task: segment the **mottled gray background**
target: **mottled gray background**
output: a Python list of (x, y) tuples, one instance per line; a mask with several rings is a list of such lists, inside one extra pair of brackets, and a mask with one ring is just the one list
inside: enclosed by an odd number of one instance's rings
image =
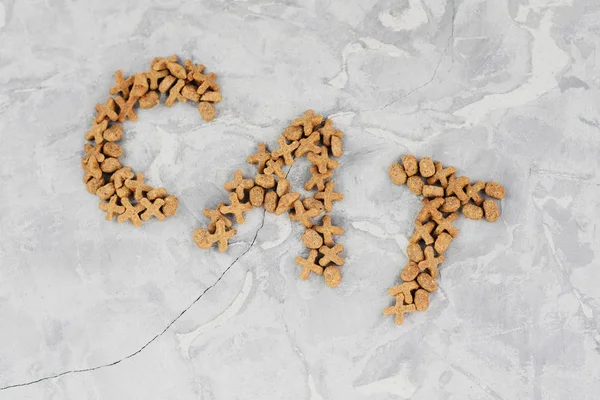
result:
[[(441, 0), (221, 1), (0, 1), (0, 399), (312, 399), (597, 399), (600, 391), (599, 186), (600, 149), (599, 82), (600, 6), (597, 0)], [(253, 211), (227, 254), (196, 249), (190, 233), (203, 222), (202, 209), (226, 199), (220, 187), (238, 167), (251, 172), (244, 160), (261, 140), (271, 144), (290, 120), (309, 107), (330, 116), (346, 134), (346, 148), (336, 180), (347, 199), (335, 209), (334, 219), (347, 230), (342, 240), (347, 250), (343, 285), (332, 291), (319, 279), (299, 282), (293, 259), (302, 252), (301, 228), (284, 218)], [(204, 123), (190, 104), (139, 111), (139, 123), (126, 123), (125, 161), (181, 198), (178, 215), (164, 223), (148, 223), (141, 229), (105, 222), (96, 199), (85, 191), (80, 168), (84, 132), (88, 129), (95, 104), (104, 100), (116, 69), (130, 73), (144, 69), (154, 56), (174, 53), (199, 61), (218, 74), (224, 97), (213, 123)], [(474, 179), (503, 181), (508, 191), (498, 223), (460, 220), (461, 236), (452, 244), (428, 312), (409, 316), (401, 328), (380, 311), (392, 302), (385, 290), (398, 281), (405, 247), (420, 202), (404, 188), (389, 184), (386, 167), (406, 152), (441, 160)], [(297, 187), (309, 174), (300, 162), (289, 175)]]

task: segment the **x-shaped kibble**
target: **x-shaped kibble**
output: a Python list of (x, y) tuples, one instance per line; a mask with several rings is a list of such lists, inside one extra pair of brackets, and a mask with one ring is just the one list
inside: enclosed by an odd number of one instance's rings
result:
[(325, 186), (324, 191), (318, 192), (314, 195), (314, 198), (322, 201), (327, 212), (331, 212), (333, 205), (333, 201), (340, 201), (344, 198), (343, 194), (334, 191), (334, 181), (328, 181)]
[(420, 270), (423, 271), (427, 269), (432, 277), (435, 278), (439, 277), (438, 265), (444, 261), (445, 257), (442, 255), (435, 257), (434, 250), (432, 246), (427, 246), (424, 251), (424, 255), (425, 259), (418, 264)]
[(86, 132), (85, 137), (86, 140), (95, 140), (96, 146), (104, 141), (103, 133), (107, 129), (108, 125), (108, 120), (104, 119), (101, 123), (97, 124), (94, 125), (90, 130)]
[(110, 89), (110, 94), (115, 95), (122, 92), (122, 96), (126, 98), (129, 96), (130, 89), (134, 82), (134, 77), (132, 76), (124, 79), (123, 74), (121, 70), (117, 70), (114, 75), (116, 84)]
[(324, 267), (328, 265), (330, 262), (340, 266), (344, 265), (344, 259), (339, 255), (344, 249), (344, 245), (339, 243), (332, 247), (322, 246), (319, 250), (323, 257), (319, 260), (319, 264)]
[(161, 79), (165, 77), (170, 74), (169, 73), (167, 69), (159, 71), (152, 70), (146, 73), (146, 75), (150, 82), (149, 86), (151, 90), (155, 90), (158, 88), (159, 84), (159, 79)]
[(334, 171), (330, 170), (323, 174), (319, 173), (317, 166), (313, 165), (310, 167), (311, 177), (305, 184), (304, 188), (307, 190), (312, 190), (316, 186), (318, 191), (323, 191), (325, 187), (325, 181), (331, 177)]
[(146, 209), (141, 215), (141, 219), (145, 221), (149, 220), (153, 216), (154, 216), (161, 221), (165, 219), (165, 215), (162, 213), (161, 208), (165, 203), (164, 199), (158, 198), (152, 202), (146, 198), (141, 198), (140, 202)]
[(138, 214), (146, 208), (140, 203), (135, 205), (132, 205), (129, 198), (125, 197), (121, 198), (121, 202), (125, 208), (124, 212), (117, 217), (117, 221), (120, 223), (130, 220), (134, 226), (139, 227), (143, 224)]
[(236, 229), (227, 229), (223, 220), (216, 221), (215, 233), (211, 234), (208, 230), (201, 228), (197, 229), (194, 233), (194, 240), (198, 246), (203, 249), (211, 248), (214, 243), (218, 243), (218, 247), (221, 252), (225, 252), (228, 247), (228, 240), (235, 236), (237, 232)]
[(333, 235), (339, 235), (343, 234), (344, 230), (342, 227), (335, 226), (331, 224), (331, 218), (329, 215), (325, 215), (322, 220), (322, 225), (313, 226), (314, 230), (322, 235), (324, 239), (324, 244), (328, 246), (333, 246), (334, 242), (333, 239)]
[(301, 223), (305, 227), (310, 229), (313, 225), (311, 218), (317, 217), (321, 213), (317, 208), (313, 208), (306, 210), (303, 204), (299, 199), (294, 202), (294, 212), (290, 212), (289, 217), (293, 220)]
[(291, 165), (294, 163), (294, 159), (293, 152), (299, 147), (299, 142), (293, 141), (288, 144), (285, 136), (281, 135), (278, 138), (279, 149), (274, 150), (271, 154), (273, 159), (277, 159), (283, 157), (286, 165)]
[(317, 250), (311, 250), (308, 257), (305, 259), (299, 256), (295, 259), (296, 264), (302, 267), (302, 270), (300, 274), (300, 279), (307, 280), (311, 272), (319, 275), (323, 275), (323, 268), (315, 263), (318, 254)]
[(321, 152), (317, 154), (313, 152), (310, 152), (307, 157), (311, 163), (317, 167), (320, 173), (325, 173), (329, 170), (338, 168), (338, 162), (330, 158), (328, 152), (328, 147), (322, 146), (320, 151)]
[(243, 179), (243, 174), (241, 170), (237, 170), (234, 174), (234, 179), (231, 181), (225, 183), (224, 186), (225, 190), (230, 191), (235, 191), (237, 195), (239, 200), (243, 199), (245, 195), (245, 190), (251, 189), (254, 185), (254, 181), (251, 179)]
[(91, 144), (85, 144), (84, 149), (86, 153), (83, 158), (82, 162), (84, 165), (88, 163), (91, 158), (95, 158), (99, 163), (103, 161), (104, 161), (105, 157), (103, 153), (102, 154), (102, 149), (103, 145), (101, 144), (97, 144), (94, 146), (89, 145)]
[(252, 206), (249, 202), (243, 203), (238, 200), (237, 194), (231, 193), (229, 197), (231, 204), (230, 206), (224, 205), (219, 208), (219, 211), (224, 214), (232, 214), (235, 216), (236, 222), (240, 224), (245, 222), (245, 219), (243, 213), (252, 210)]
[(422, 208), (417, 217), (418, 221), (422, 222), (426, 221), (430, 217), (434, 219), (438, 218), (442, 218), (442, 213), (438, 210), (444, 202), (444, 198), (435, 198), (431, 200), (425, 198), (422, 201)]
[(275, 175), (280, 178), (284, 178), (285, 176), (285, 172), (280, 168), (283, 166), (284, 160), (280, 158), (279, 159), (273, 160), (273, 159), (266, 162), (266, 167), (263, 172), (264, 174), (269, 175)]
[(313, 132), (310, 136), (304, 138), (299, 141), (299, 145), (295, 152), (295, 157), (301, 157), (305, 154), (311, 152), (318, 154), (322, 150), (318, 145), (320, 138), (320, 134), (317, 132)]
[(484, 200), (478, 195), (480, 191), (484, 190), (485, 186), (485, 181), (479, 181), (472, 185), (468, 184), (465, 191), (466, 195), (466, 199), (461, 203), (466, 204), (471, 198), (476, 205), (481, 206)]
[(331, 139), (334, 137), (343, 138), (344, 136), (343, 132), (333, 127), (333, 123), (330, 119), (326, 119), (323, 127), (318, 130), (321, 134), (323, 143), (327, 146), (331, 146)]
[(432, 176), (427, 179), (427, 184), (431, 185), (439, 181), (442, 187), (445, 188), (448, 186), (448, 178), (456, 172), (456, 167), (452, 166), (444, 168), (441, 162), (435, 162), (435, 169), (436, 171), (433, 176)]
[(291, 124), (293, 126), (303, 126), (305, 136), (311, 135), (315, 126), (317, 126), (321, 123), (323, 118), (322, 115), (314, 114), (313, 110), (310, 109), (305, 112), (303, 116), (293, 120)]
[(192, 81), (193, 79), (193, 75), (196, 73), (200, 74), (204, 71), (205, 67), (203, 64), (199, 64), (195, 65), (191, 60), (187, 59), (185, 62), (185, 66), (187, 73), (187, 77), (188, 81)]
[(115, 100), (110, 96), (104, 104), (97, 104), (95, 107), (97, 114), (94, 120), (98, 123), (107, 118), (112, 121), (116, 121), (119, 116), (116, 111), (116, 107)]
[(401, 294), (404, 296), (405, 301), (409, 304), (413, 303), (413, 297), (411, 292), (416, 289), (420, 287), (418, 283), (414, 281), (405, 282), (392, 288), (388, 289), (388, 294), (395, 297)]
[(137, 116), (133, 110), (133, 108), (137, 102), (139, 98), (131, 96), (126, 102), (124, 98), (120, 96), (115, 97), (115, 101), (118, 105), (120, 110), (118, 117), (119, 122), (124, 122), (128, 118), (132, 121), (137, 121)]
[(186, 84), (185, 80), (181, 79), (179, 79), (175, 85), (170, 89), (168, 98), (164, 101), (166, 106), (171, 107), (177, 100), (181, 102), (185, 102), (188, 100), (182, 95), (181, 91), (185, 85)]
[(469, 183), (469, 178), (465, 176), (458, 177), (458, 178), (451, 174), (448, 181), (448, 185), (446, 188), (446, 195), (450, 196), (454, 194), (461, 202), (466, 202), (468, 199), (467, 195), (464, 191), (464, 189)]
[(209, 221), (208, 229), (209, 233), (214, 233), (216, 229), (216, 223), (221, 220), (224, 221), (226, 227), (229, 228), (232, 226), (232, 221), (221, 213), (220, 208), (226, 204), (221, 203), (214, 209), (207, 209), (209, 208), (204, 209), (204, 215), (211, 220)]
[(217, 77), (216, 73), (211, 73), (207, 75), (198, 72), (193, 74), (193, 78), (199, 85), (198, 90), (197, 88), (197, 93), (201, 95), (205, 93), (209, 89), (216, 91), (219, 91), (219, 86), (215, 81)]
[(458, 236), (459, 232), (453, 225), (452, 222), (458, 218), (458, 213), (453, 213), (444, 218), (443, 217), (437, 218), (433, 218), (437, 225), (437, 226), (434, 232), (436, 236), (440, 235), (444, 231), (448, 232), (452, 237)]
[(272, 159), (271, 153), (267, 151), (267, 145), (261, 142), (258, 146), (258, 153), (248, 156), (247, 161), (251, 164), (258, 164), (258, 172), (262, 174), (266, 165), (266, 162)]
[(122, 187), (127, 180), (131, 179), (135, 176), (130, 167), (124, 167), (114, 172), (111, 176), (110, 181), (114, 183), (115, 188), (118, 189)]
[(400, 326), (404, 320), (404, 314), (407, 312), (413, 312), (417, 309), (414, 304), (404, 304), (404, 297), (401, 293), (400, 295), (396, 296), (396, 304), (393, 306), (384, 309), (383, 312), (384, 315), (391, 315), (396, 314), (395, 323)]
[(145, 184), (144, 179), (144, 174), (140, 173), (136, 173), (136, 179), (127, 179), (125, 182), (125, 186), (129, 189), (134, 192), (134, 198), (139, 201), (144, 197), (144, 193), (152, 190), (153, 187)]
[(118, 195), (113, 195), (108, 202), (103, 202), (98, 205), (101, 210), (106, 212), (106, 217), (104, 218), (108, 221), (112, 220), (116, 215), (120, 215), (125, 211), (125, 207), (121, 206), (122, 205), (117, 205)]
[(431, 221), (423, 225), (418, 219), (415, 223), (415, 231), (408, 242), (413, 243), (417, 243), (422, 239), (427, 245), (432, 244), (434, 240), (431, 234), (435, 226), (435, 222)]

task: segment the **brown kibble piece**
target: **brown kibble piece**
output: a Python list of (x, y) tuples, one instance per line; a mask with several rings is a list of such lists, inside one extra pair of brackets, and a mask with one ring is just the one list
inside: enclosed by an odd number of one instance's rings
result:
[(95, 194), (100, 187), (104, 186), (105, 182), (104, 177), (99, 177), (101, 178), (95, 178), (89, 179), (86, 183), (86, 187), (87, 191), (91, 194)]
[(332, 154), (335, 157), (340, 157), (343, 153), (343, 147), (342, 142), (340, 138), (336, 136), (335, 136), (331, 138), (331, 146), (330, 146)]
[(498, 220), (499, 218), (500, 212), (497, 203), (493, 200), (488, 200), (490, 199), (483, 201), (483, 206), (485, 217), (485, 219), (489, 222), (494, 222)]
[(388, 289), (388, 294), (395, 297), (401, 294), (403, 295), (406, 303), (409, 304), (413, 303), (413, 297), (411, 292), (419, 288), (420, 286), (416, 281), (412, 280), (413, 281), (406, 281), (401, 284), (394, 287)]
[(505, 197), (505, 189), (501, 184), (494, 182), (488, 182), (485, 186), (485, 193), (489, 196), (493, 198), (501, 200)]
[(125, 211), (125, 207), (116, 204), (119, 196), (113, 195), (108, 202), (103, 202), (99, 204), (99, 209), (106, 212), (105, 220), (109, 221), (111, 220), (116, 216), (121, 214)]
[(424, 311), (428, 309), (429, 303), (429, 295), (427, 291), (423, 289), (419, 289), (415, 292), (414, 299), (414, 303), (417, 311)]
[(148, 109), (153, 107), (159, 104), (160, 100), (160, 97), (157, 91), (148, 91), (147, 93), (142, 96), (139, 100), (139, 102), (140, 108), (144, 109)]
[(280, 197), (275, 210), (275, 215), (280, 215), (292, 208), (295, 202), (300, 198), (300, 194), (295, 192), (291, 192), (284, 195)]
[(400, 276), (403, 281), (411, 281), (415, 279), (420, 272), (420, 270), (417, 263), (413, 261), (409, 261), (405, 266), (402, 271)]
[(387, 308), (383, 310), (383, 315), (396, 315), (395, 320), (395, 324), (399, 325), (403, 324), (404, 320), (404, 314), (408, 312), (413, 312), (417, 309), (414, 304), (410, 304), (406, 305), (404, 303), (404, 296), (399, 294), (396, 298), (396, 304)]
[(214, 243), (217, 243), (220, 252), (225, 252), (228, 248), (228, 240), (235, 236), (237, 232), (235, 229), (227, 229), (224, 221), (221, 220), (216, 223), (215, 233), (211, 234), (208, 230), (201, 228), (197, 229), (194, 233), (194, 240), (198, 247), (205, 249), (212, 247)]
[(317, 153), (310, 152), (307, 157), (311, 163), (317, 167), (319, 173), (325, 173), (329, 170), (338, 168), (338, 161), (334, 160), (329, 157), (328, 150), (326, 146), (322, 146), (319, 154), (315, 154)]
[(463, 206), (462, 211), (463, 215), (469, 219), (478, 220), (482, 218), (484, 214), (483, 209), (473, 204), (467, 204)]
[(339, 268), (333, 265), (329, 265), (331, 266), (326, 267), (323, 272), (325, 281), (328, 287), (333, 288), (334, 288), (340, 285), (342, 279), (341, 274)]
[(344, 258), (338, 255), (344, 250), (344, 246), (339, 243), (332, 247), (322, 246), (319, 250), (323, 257), (319, 261), (319, 265), (324, 267), (331, 263), (335, 264), (339, 266), (344, 266)]
[(267, 147), (265, 143), (259, 143), (258, 146), (258, 153), (248, 156), (247, 160), (249, 164), (258, 164), (258, 173), (263, 173), (267, 161), (271, 160), (272, 157), (270, 152), (267, 151)]
[(266, 189), (269, 189), (275, 187), (275, 178), (271, 175), (263, 174), (259, 174), (255, 176), (254, 180), (256, 184), (256, 185), (260, 186)]
[(151, 201), (153, 201), (159, 198), (163, 199), (167, 196), (167, 192), (165, 188), (156, 188), (151, 190), (146, 193), (146, 198)]
[(130, 167), (124, 167), (112, 173), (114, 174), (110, 176), (110, 181), (115, 183), (114, 184), (115, 188), (117, 189), (123, 186), (125, 181), (134, 177), (135, 176)]
[(462, 202), (464, 204), (470, 200), (474, 200), (473, 201), (476, 205), (481, 206), (484, 200), (480, 197), (479, 192), (484, 189), (486, 183), (482, 181), (478, 181), (473, 185), (468, 184), (465, 191), (466, 195), (466, 200)]
[(452, 166), (444, 168), (441, 162), (435, 162), (435, 169), (436, 171), (434, 175), (427, 179), (427, 184), (432, 185), (436, 183), (436, 182), (440, 182), (440, 185), (445, 189), (448, 185), (448, 178), (456, 172), (456, 167)]
[(322, 121), (323, 117), (320, 115), (315, 115), (311, 109), (310, 109), (305, 112), (303, 116), (298, 118), (294, 119), (291, 124), (293, 126), (299, 126), (303, 127), (304, 133), (306, 137), (312, 134), (314, 127), (319, 125)]
[(305, 190), (312, 190), (316, 186), (318, 191), (323, 191), (325, 188), (325, 181), (332, 177), (333, 172), (331, 169), (324, 174), (319, 173), (317, 168), (315, 165), (311, 165), (310, 170), (311, 174), (311, 178), (306, 182), (304, 186)]
[(239, 201), (236, 193), (230, 193), (229, 197), (231, 204), (230, 206), (224, 205), (220, 207), (219, 211), (224, 214), (231, 214), (235, 216), (236, 222), (240, 224), (245, 222), (245, 219), (243, 213), (252, 210), (252, 205), (248, 203), (244, 203)]
[(177, 80), (177, 78), (173, 76), (167, 74), (161, 82), (158, 87), (158, 91), (163, 94), (167, 93), (169, 90)]
[(302, 270), (300, 274), (300, 279), (307, 280), (311, 272), (319, 275), (323, 275), (323, 268), (315, 263), (318, 254), (317, 250), (311, 250), (308, 257), (304, 259), (298, 256), (295, 260), (296, 264), (302, 267)]
[(125, 198), (121, 198), (121, 202), (125, 208), (124, 212), (117, 217), (117, 222), (122, 223), (128, 220), (131, 220), (131, 222), (134, 226), (139, 227), (143, 224), (138, 214), (146, 208), (141, 204), (132, 205), (127, 197), (123, 197)]
[(424, 184), (422, 191), (422, 195), (425, 197), (444, 197), (444, 190), (441, 186), (425, 185)]
[(305, 154), (312, 152), (318, 154), (321, 150), (318, 144), (321, 135), (317, 132), (313, 132), (310, 136), (304, 138), (299, 141), (299, 145), (295, 152), (295, 157), (301, 157)]
[(294, 159), (293, 152), (298, 148), (299, 144), (296, 140), (288, 144), (285, 136), (281, 135), (278, 139), (279, 148), (275, 150), (271, 153), (272, 159), (275, 160), (281, 157), (284, 159), (286, 165), (291, 165), (294, 163)]
[(254, 181), (251, 179), (243, 179), (243, 175), (241, 170), (237, 170), (234, 174), (234, 179), (231, 181), (225, 183), (224, 186), (225, 190), (230, 191), (235, 191), (239, 200), (243, 200), (245, 196), (245, 190), (251, 189), (254, 185)]
[(187, 77), (187, 73), (184, 67), (176, 62), (167, 62), (166, 66), (170, 73), (174, 76), (179, 79), (186, 79)]
[(255, 207), (259, 207), (262, 206), (263, 202), (264, 202), (265, 192), (263, 188), (259, 186), (255, 186), (250, 190), (249, 197), (250, 204)]
[(85, 165), (88, 164), (91, 159), (95, 159), (98, 163), (104, 161), (105, 157), (102, 152), (103, 144), (96, 144), (94, 147), (89, 144), (85, 144), (84, 147), (85, 154), (82, 160), (82, 164), (85, 170), (89, 168), (85, 168)]
[(217, 205), (216, 209), (212, 209), (206, 208), (203, 212), (205, 216), (210, 219), (208, 227), (208, 233), (214, 233), (216, 229), (216, 223), (219, 221), (224, 221), (225, 227), (230, 228), (232, 225), (232, 221), (221, 213), (220, 208), (226, 204), (221, 203)]
[(101, 123), (104, 119), (108, 119), (112, 121), (116, 121), (119, 117), (116, 111), (117, 106), (113, 97), (109, 97), (104, 104), (97, 104), (95, 107), (97, 114), (95, 118), (96, 123)]
[(424, 259), (424, 256), (423, 251), (421, 247), (418, 243), (412, 243), (408, 245), (407, 249), (407, 253), (409, 260), (418, 263)]
[(317, 225), (313, 226), (314, 230), (322, 235), (324, 239), (323, 239), (325, 246), (334, 246), (333, 235), (339, 235), (343, 234), (344, 230), (342, 227), (332, 225), (331, 218), (329, 215), (325, 215), (322, 220), (322, 225)]
[(122, 166), (118, 159), (114, 158), (105, 158), (105, 160), (101, 163), (100, 167), (103, 173), (112, 173), (120, 169)]
[(410, 154), (403, 157), (402, 156), (402, 161), (404, 169), (408, 177), (410, 177), (417, 174), (418, 172), (418, 164), (416, 159), (414, 155)]
[(393, 184), (397, 185), (401, 185), (405, 184), (407, 180), (407, 176), (403, 166), (396, 162), (389, 167), (388, 172)]
[(453, 175), (451, 175), (448, 181), (448, 185), (446, 188), (446, 195), (448, 196), (455, 195), (461, 202), (465, 202), (468, 198), (464, 190), (464, 189), (469, 183), (469, 178), (464, 176), (459, 177), (457, 178)]
[(110, 157), (117, 158), (121, 156), (123, 152), (121, 147), (119, 144), (112, 142), (108, 142), (106, 143), (105, 143), (102, 150), (105, 155)]
[(283, 133), (284, 137), (291, 141), (296, 141), (302, 138), (303, 134), (303, 128), (299, 126), (290, 126), (286, 127)]
[(97, 189), (96, 194), (99, 198), (103, 200), (107, 200), (111, 198), (114, 195), (115, 191), (114, 184), (110, 182), (109, 183)]
[(311, 209), (305, 210), (303, 203), (299, 200), (294, 201), (294, 211), (290, 213), (290, 219), (299, 222), (306, 228), (310, 228), (314, 225), (311, 219), (317, 216), (321, 213), (316, 209)]
[(413, 175), (407, 179), (407, 185), (409, 189), (412, 192), (417, 195), (421, 195), (424, 185), (424, 183), (421, 177), (417, 175)]
[(264, 207), (267, 212), (274, 213), (277, 207), (277, 204), (279, 199), (275, 191), (271, 191), (266, 193), (264, 200)]
[(419, 172), (422, 177), (427, 178), (432, 177), (435, 173), (435, 166), (431, 158), (427, 157), (423, 158), (419, 161)]
[(95, 140), (96, 145), (101, 144), (104, 140), (103, 134), (106, 130), (108, 126), (108, 120), (104, 119), (101, 123), (97, 124), (94, 123), (91, 129), (85, 133), (85, 137), (84, 135), (85, 140)]
[(282, 178), (283, 179), (279, 179), (277, 183), (276, 192), (279, 197), (281, 197), (290, 192), (291, 185), (288, 179)]
[(161, 212), (161, 208), (164, 204), (166, 200), (159, 198), (153, 201), (146, 198), (142, 198), (140, 202), (146, 209), (141, 215), (141, 220), (146, 221), (155, 216), (158, 220), (162, 221), (165, 219), (165, 215)]
[(443, 255), (436, 257), (435, 256), (434, 250), (432, 246), (426, 246), (424, 253), (425, 259), (418, 264), (421, 271), (429, 270), (429, 274), (434, 278), (437, 278), (439, 275), (438, 265), (444, 261), (445, 259)]
[(154, 90), (158, 89), (159, 85), (159, 79), (165, 78), (169, 74), (168, 70), (164, 70), (158, 71), (151, 70), (150, 72), (146, 72), (147, 79), (150, 81), (149, 88), (150, 90)]
[(314, 230), (312, 229), (306, 229), (302, 236), (302, 242), (310, 249), (319, 249), (323, 244), (323, 239), (321, 235)]
[(177, 62), (177, 55), (174, 54), (167, 57), (157, 57), (152, 60), (150, 64), (150, 68), (153, 70), (157, 71), (166, 70), (167, 68), (167, 64), (170, 62)]
[(164, 199), (165, 202), (162, 208), (162, 211), (165, 216), (168, 217), (175, 215), (176, 211), (178, 207), (178, 198), (174, 196), (170, 195)]
[(214, 73), (209, 73), (208, 75), (204, 75), (200, 73), (194, 73), (193, 78), (199, 85), (197, 91), (197, 93), (201, 95), (205, 93), (209, 89), (219, 93), (219, 87), (216, 81), (217, 75)]
[(319, 133), (321, 134), (323, 143), (327, 146), (331, 146), (333, 148), (332, 142), (334, 137), (337, 137), (338, 139), (342, 139), (344, 136), (343, 132), (333, 127), (333, 123), (330, 119), (326, 119), (323, 127), (319, 129)]
[(449, 233), (452, 237), (456, 237), (459, 233), (458, 229), (455, 228), (452, 223), (458, 218), (458, 213), (452, 213), (445, 218), (442, 216), (433, 218), (437, 226), (434, 232), (436, 236), (440, 234), (445, 231)]
[(185, 102), (188, 100), (182, 95), (181, 91), (186, 83), (183, 79), (179, 79), (175, 85), (169, 90), (169, 94), (164, 104), (168, 107), (171, 107), (176, 101)]
[(201, 96), (201, 101), (205, 102), (214, 103), (220, 102), (222, 99), (222, 94), (218, 91), (215, 91), (211, 92), (207, 92)]
[(125, 186), (129, 189), (134, 192), (134, 196), (135, 200), (140, 200), (144, 197), (144, 193), (149, 191), (153, 189), (153, 187), (145, 184), (144, 179), (144, 174), (140, 173), (136, 173), (136, 179), (127, 179), (125, 182)]
[(114, 124), (109, 127), (103, 132), (103, 136), (106, 141), (112, 142), (117, 141), (121, 139), (123, 135), (123, 130), (120, 124), (116, 123), (118, 124)]
[(417, 243), (422, 239), (427, 245), (432, 244), (434, 240), (431, 234), (435, 226), (435, 222), (431, 221), (423, 225), (418, 219), (415, 223), (415, 231), (409, 240), (410, 243)]
[(421, 286), (424, 289), (429, 292), (431, 292), (435, 291), (438, 287), (438, 286), (435, 280), (432, 276), (425, 272), (421, 273), (417, 276), (417, 281)]
[(183, 86), (183, 87), (181, 91), (182, 96), (189, 100), (194, 102), (198, 102), (200, 100), (200, 96), (197, 92), (197, 87), (192, 84), (188, 83)]
[(200, 74), (204, 71), (205, 67), (203, 64), (199, 64), (195, 65), (194, 64), (191, 60), (187, 59), (185, 63), (185, 67), (187, 72), (187, 80), (192, 81), (193, 79), (193, 75), (196, 73)]
[(201, 116), (205, 121), (210, 121), (214, 118), (215, 114), (215, 110), (213, 106), (210, 103), (206, 102), (200, 102), (198, 106), (198, 109)]
[(424, 222), (430, 217), (433, 219), (437, 218), (441, 218), (442, 216), (441, 212), (438, 210), (444, 202), (444, 198), (436, 198), (431, 200), (427, 199), (422, 199), (422, 208), (417, 217), (417, 221)]
[(132, 76), (124, 79), (123, 75), (122, 70), (117, 70), (114, 75), (116, 84), (110, 89), (110, 95), (116, 95), (121, 92), (124, 98), (129, 96), (130, 89), (134, 82), (134, 77)]
[(134, 82), (130, 94), (130, 98), (134, 97), (138, 98), (143, 96), (148, 90), (148, 82), (147, 77), (145, 73), (137, 73), (134, 78)]
[(438, 235), (435, 241), (434, 247), (437, 253), (442, 254), (446, 251), (450, 244), (452, 240), (452, 236), (448, 233), (446, 232), (442, 232), (442, 233)]
[(314, 197), (307, 197), (302, 200), (303, 206), (307, 209), (316, 209), (320, 212), (324, 211), (324, 206), (322, 202), (313, 198)]
[(280, 178), (285, 178), (285, 174), (281, 168), (283, 166), (284, 160), (282, 159), (279, 159), (275, 160), (270, 160), (266, 162), (266, 166), (263, 172), (266, 175), (275, 175)]
[(461, 205), (460, 199), (459, 201), (458, 198), (454, 196), (451, 196), (449, 197), (444, 198), (444, 202), (442, 206), (440, 207), (440, 211), (447, 213), (451, 213), (456, 211), (460, 209)]
[(334, 191), (334, 181), (330, 181), (325, 184), (325, 187), (323, 191), (317, 192), (314, 196), (314, 198), (323, 202), (325, 209), (325, 211), (330, 212), (332, 211), (333, 201), (340, 201), (344, 198), (343, 194)]
[(124, 122), (128, 117), (132, 121), (137, 121), (137, 116), (133, 110), (133, 108), (138, 101), (138, 97), (131, 97), (126, 101), (120, 96), (115, 97), (115, 101), (119, 107), (120, 111), (118, 117), (118, 122)]
[(119, 198), (128, 198), (131, 196), (132, 192), (130, 189), (123, 185), (123, 186), (120, 187), (116, 189), (116, 193)]

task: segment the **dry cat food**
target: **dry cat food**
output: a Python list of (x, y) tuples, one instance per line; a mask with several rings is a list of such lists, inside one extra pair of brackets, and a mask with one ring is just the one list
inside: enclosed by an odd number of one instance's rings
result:
[[(429, 294), (438, 288), (436, 280), (439, 276), (439, 265), (446, 260), (444, 254), (453, 240), (460, 233), (452, 223), (459, 217), (459, 212), (469, 219), (485, 219), (490, 222), (496, 222), (500, 215), (499, 207), (495, 199), (500, 200), (505, 197), (505, 189), (500, 183), (479, 181), (472, 183), (467, 176), (456, 176), (456, 168), (452, 166), (444, 167), (441, 162), (435, 162), (429, 158), (418, 160), (412, 155), (402, 156), (402, 163), (395, 162), (389, 168), (389, 175), (393, 183), (397, 185), (406, 184), (413, 193), (423, 196), (421, 209), (415, 221), (415, 230), (409, 241), (407, 249), (408, 262), (403, 269), (400, 276), (404, 282), (388, 290), (388, 294), (395, 297), (395, 304), (383, 310), (384, 315), (395, 315), (395, 323), (403, 324), (405, 312), (424, 311), (429, 307)], [(493, 199), (483, 199), (486, 194)]]
[[(339, 267), (344, 264), (343, 245), (335, 242), (333, 237), (340, 235), (344, 232), (343, 228), (333, 225), (331, 217), (328, 213), (332, 211), (335, 202), (343, 201), (343, 195), (336, 191), (335, 185), (331, 178), (339, 163), (333, 158), (341, 156), (343, 149), (341, 140), (345, 134), (333, 127), (333, 122), (309, 110), (300, 117), (294, 120), (277, 139), (277, 147), (270, 152), (266, 144), (260, 142), (257, 153), (248, 156), (248, 163), (257, 165), (257, 173), (253, 179), (244, 178), (240, 170), (235, 172), (232, 180), (224, 184), (224, 188), (230, 192), (228, 204), (220, 204), (214, 209), (204, 209), (205, 216), (210, 219), (208, 227), (197, 229), (194, 233), (194, 240), (200, 248), (208, 248), (217, 243), (221, 251), (227, 250), (228, 242), (237, 232), (232, 227), (234, 218), (237, 223), (244, 223), (244, 213), (249, 211), (254, 207), (264, 207), (266, 211), (279, 215), (287, 212), (289, 218), (302, 224), (306, 229), (301, 239), (309, 251), (307, 258), (297, 257), (295, 262), (301, 267), (300, 278), (306, 280), (312, 274), (321, 275), (329, 287), (337, 287), (342, 279)], [(297, 192), (293, 192), (289, 182), (286, 178), (290, 166), (294, 164), (295, 158), (306, 156), (311, 163), (311, 176), (304, 186), (306, 190), (315, 192), (313, 197), (303, 197)]]
[[(207, 121), (212, 120), (215, 114), (213, 104), (222, 100), (215, 73), (204, 74), (205, 66), (186, 59), (185, 65), (179, 64), (176, 54), (168, 57), (156, 58), (151, 62), (149, 71), (140, 72), (128, 77), (124, 76), (120, 69), (115, 74), (115, 84), (110, 89), (110, 97), (102, 104), (96, 105), (96, 115), (92, 121), (92, 127), (85, 135), (85, 139), (91, 142), (84, 146), (85, 154), (81, 164), (85, 173), (83, 181), (88, 191), (101, 199), (100, 209), (106, 212), (106, 220), (111, 220), (116, 217), (118, 222), (131, 221), (134, 226), (141, 226), (142, 222), (154, 217), (162, 221), (166, 217), (174, 215), (178, 206), (177, 197), (168, 194), (165, 188), (155, 188), (144, 183), (144, 175), (140, 173), (134, 174), (130, 167), (122, 165), (119, 159), (123, 152), (122, 147), (117, 143), (123, 136), (122, 121), (137, 121), (136, 107), (151, 108), (159, 104), (161, 97), (165, 98), (165, 105), (171, 106), (176, 102), (198, 102), (198, 110), (202, 118)], [(222, 246), (223, 241), (222, 234), (216, 241)], [(246, 182), (240, 182), (242, 188)]]

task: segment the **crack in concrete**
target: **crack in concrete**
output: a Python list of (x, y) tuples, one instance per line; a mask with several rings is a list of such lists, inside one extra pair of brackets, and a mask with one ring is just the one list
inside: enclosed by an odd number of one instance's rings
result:
[(48, 380), (55, 379), (63, 376), (85, 372), (89, 372), (113, 366), (119, 364), (124, 361), (134, 357), (139, 354), (151, 344), (159, 338), (165, 333), (190, 309), (211, 289), (217, 285), (231, 268), (246, 254), (247, 254), (254, 245), (261, 229), (264, 227), (266, 212), (263, 212), (263, 217), (261, 225), (257, 230), (249, 247), (230, 264), (213, 284), (209, 285), (193, 302), (182, 311), (160, 332), (147, 342), (140, 348), (134, 352), (116, 361), (93, 367), (71, 370), (40, 378), (27, 382), (9, 385), (0, 388), (1, 391), (13, 388), (28, 386)]

